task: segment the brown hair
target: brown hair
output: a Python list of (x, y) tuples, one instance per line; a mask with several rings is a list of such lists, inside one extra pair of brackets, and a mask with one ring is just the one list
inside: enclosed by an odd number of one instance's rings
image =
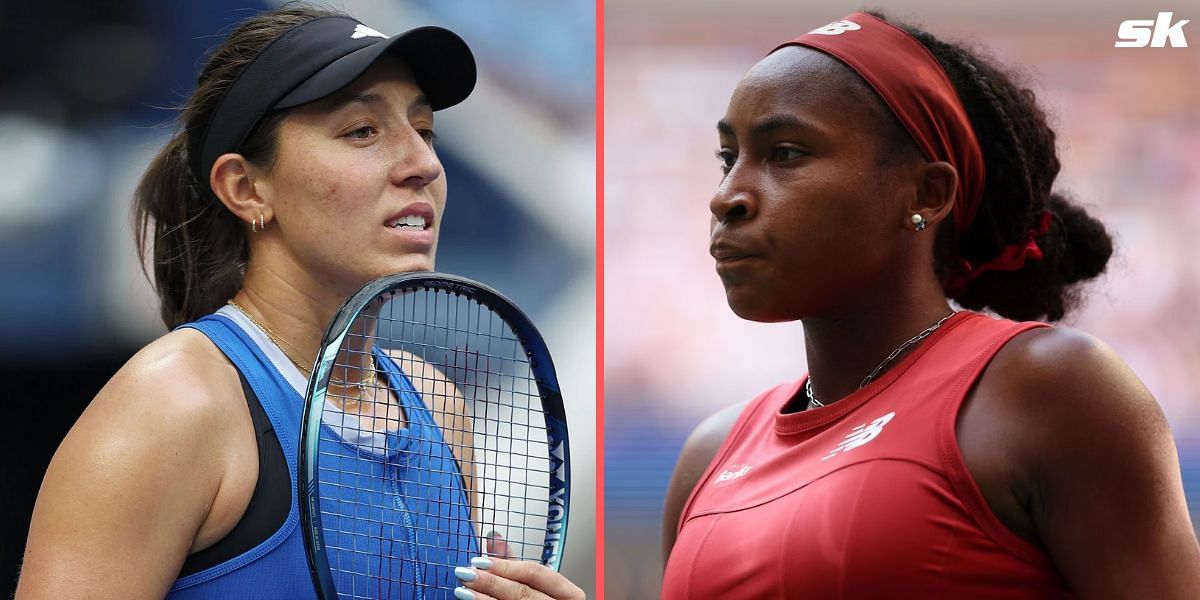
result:
[[(219, 102), (239, 74), (271, 42), (289, 30), (314, 19), (344, 14), (307, 5), (290, 5), (283, 9), (259, 14), (240, 22), (226, 40), (213, 51), (198, 76), (197, 87), (182, 109), (178, 131), (150, 163), (134, 194), (133, 214), (136, 245), (145, 271), (152, 255), (153, 277), (147, 272), (160, 298), (160, 316), (169, 329), (215, 311), (241, 288), (248, 255), (246, 225), (222, 205), (208, 185), (208, 173), (192, 173), (188, 165), (189, 131), (196, 131), (211, 118)], [(278, 126), (286, 112), (279, 111), (266, 115), (238, 151), (254, 164), (270, 166), (275, 158)]]

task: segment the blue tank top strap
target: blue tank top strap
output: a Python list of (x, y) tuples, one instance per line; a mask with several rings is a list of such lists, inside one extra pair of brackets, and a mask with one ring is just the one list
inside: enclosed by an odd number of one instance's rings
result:
[(303, 400), (246, 333), (232, 321), (223, 315), (211, 314), (193, 322), (184, 324), (178, 327), (195, 329), (205, 334), (230, 360), (243, 374), (254, 390), (275, 427), (290, 468), (297, 469), (296, 448), (299, 438), (300, 425), (298, 410), (288, 410), (286, 406), (275, 406), (280, 391), (285, 398), (279, 399), (301, 407)]
[(441, 430), (433, 416), (431, 407), (427, 406), (420, 393), (412, 383), (408, 375), (401, 370), (395, 359), (377, 347), (374, 350), (377, 367), (381, 367), (388, 377), (389, 385), (395, 392), (401, 406), (407, 416), (409, 430), (419, 427), (420, 431), (410, 431), (411, 436), (430, 441), (444, 442), (441, 434)]
[[(272, 597), (278, 593), (298, 597), (314, 597), (311, 582), (307, 580), (307, 564), (298, 528), (299, 518), (296, 481), (299, 422), (299, 408), (288, 410), (286, 404), (303, 402), (298, 395), (245, 332), (228, 318), (213, 314), (178, 327), (199, 330), (230, 360), (246, 379), (275, 430), (288, 467), (290, 483), (290, 504), (287, 517), (282, 526), (263, 542), (239, 556), (199, 572), (177, 579), (167, 597), (171, 599), (223, 599), (233, 597)], [(243, 569), (251, 563), (262, 566), (256, 569)]]

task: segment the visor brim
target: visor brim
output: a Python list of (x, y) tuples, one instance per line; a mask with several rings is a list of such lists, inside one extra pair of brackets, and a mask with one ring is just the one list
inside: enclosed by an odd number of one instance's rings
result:
[(476, 82), (476, 64), (469, 47), (457, 34), (440, 27), (427, 26), (417, 28), (352, 52), (334, 61), (318, 71), (282, 98), (273, 108), (283, 110), (325, 98), (355, 81), (383, 55), (399, 57), (411, 69), (417, 82), (435, 110), (439, 110), (458, 104), (469, 96)]

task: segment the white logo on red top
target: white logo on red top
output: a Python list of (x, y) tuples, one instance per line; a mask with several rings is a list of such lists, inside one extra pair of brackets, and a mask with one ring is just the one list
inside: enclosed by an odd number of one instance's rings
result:
[(829, 35), (839, 35), (848, 31), (852, 31), (861, 29), (860, 25), (852, 21), (846, 20), (839, 20), (807, 32), (810, 34)]
[(358, 24), (351, 36), (352, 39), (358, 39), (366, 37), (378, 37), (388, 39), (388, 36), (380, 32), (362, 24)]
[(895, 413), (891, 412), (876, 419), (869, 424), (859, 425), (852, 430), (839, 445), (821, 460), (827, 460), (835, 455), (839, 452), (847, 452), (853, 449), (866, 444), (876, 438), (882, 431), (884, 426), (893, 419)]
[(716, 479), (713, 484), (715, 486), (720, 486), (730, 482), (749, 473), (752, 468), (752, 465), (738, 465), (734, 464), (725, 469)]

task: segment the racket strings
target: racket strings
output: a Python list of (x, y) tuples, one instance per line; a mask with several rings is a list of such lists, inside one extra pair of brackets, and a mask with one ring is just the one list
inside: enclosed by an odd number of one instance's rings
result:
[(395, 295), (352, 324), (330, 372), (345, 375), (373, 365), (375, 372), (363, 385), (328, 388), (325, 424), (336, 437), (321, 445), (317, 466), (321, 489), (321, 514), (332, 570), (344, 597), (443, 597), (458, 584), (452, 571), (478, 553), (540, 561), (546, 541), (547, 517), (551, 508), (551, 461), (541, 396), (525, 346), (505, 320), (478, 302), (448, 293), (428, 290)]

